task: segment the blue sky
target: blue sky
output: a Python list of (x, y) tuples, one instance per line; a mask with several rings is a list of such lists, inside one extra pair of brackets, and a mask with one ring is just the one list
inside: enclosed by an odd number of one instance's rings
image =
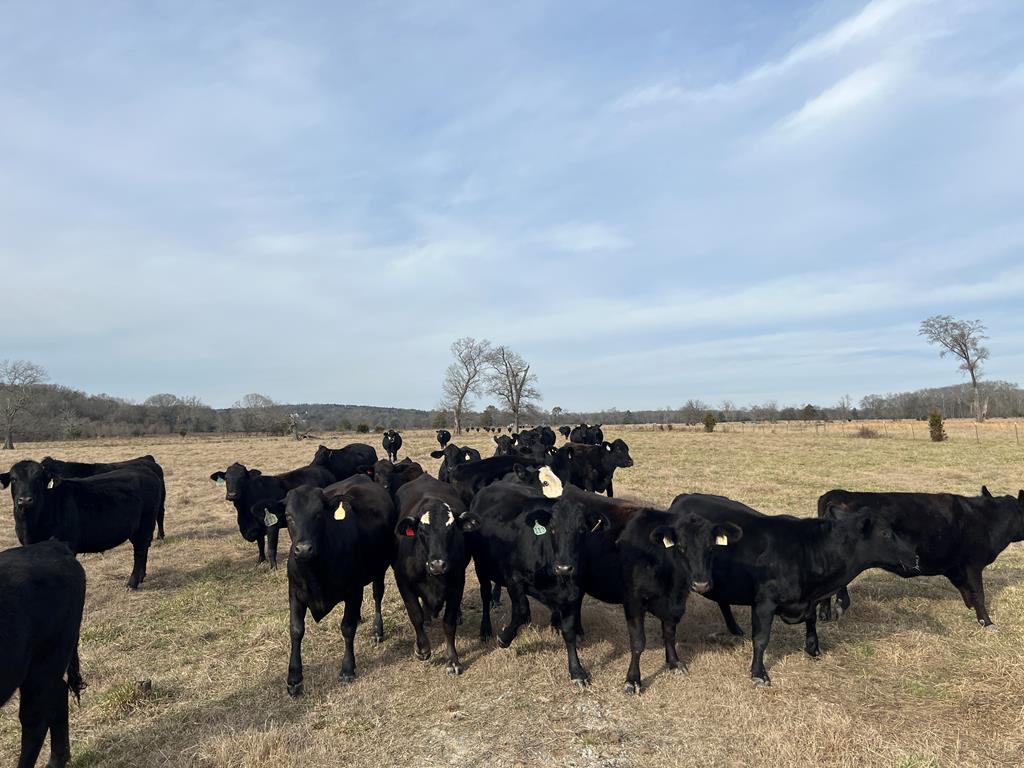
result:
[(346, 402), (431, 408), (437, 401), (451, 339), (467, 334), (509, 344), (534, 364), (548, 408), (675, 407), (687, 399), (834, 403), (839, 397), (955, 383), (960, 374), (915, 334), (920, 319), (937, 312), (985, 320), (991, 332), (989, 378), (1024, 379), (1024, 5), (1016, 0), (842, 0), (818, 2), (527, 2), (506, 4), (433, 0), (429, 2), (275, 3), (3, 3), (0, 7), (0, 264), (5, 281), (0, 356), (37, 360), (62, 384), (139, 399), (161, 391), (198, 395), (218, 407), (254, 390), (286, 402)]

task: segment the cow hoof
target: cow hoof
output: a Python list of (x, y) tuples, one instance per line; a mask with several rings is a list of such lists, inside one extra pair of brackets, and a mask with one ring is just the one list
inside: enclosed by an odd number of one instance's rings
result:
[(339, 681), (343, 684), (348, 684), (354, 682), (356, 678), (356, 674), (353, 672), (349, 673), (345, 672), (341, 672), (339, 675)]
[(415, 651), (415, 657), (421, 661), (425, 661), (429, 659), (431, 655), (431, 651), (429, 648), (423, 652), (417, 648)]
[(983, 625), (983, 629), (987, 632), (993, 633), (997, 633), (1000, 631), (995, 624), (989, 624), (987, 625)]
[(138, 585), (134, 585), (130, 583), (126, 585), (125, 590), (127, 592), (134, 592), (138, 590)]
[(590, 686), (590, 678), (586, 676), (582, 677), (576, 677), (572, 678), (572, 682), (579, 688), (586, 688)]
[(676, 675), (683, 675), (687, 674), (687, 668), (681, 664), (676, 664), (672, 665), (668, 665), (670, 672)]
[(375, 632), (371, 634), (371, 642), (376, 645), (378, 645), (384, 642), (384, 634)]
[(454, 663), (450, 663), (447, 668), (447, 672), (449, 676), (459, 676), (463, 674), (464, 670), (461, 664)]
[(300, 681), (300, 682), (294, 684), (290, 683), (287, 685), (287, 689), (290, 696), (295, 697), (301, 696), (304, 691), (304, 682)]
[(503, 637), (500, 634), (497, 638), (497, 643), (499, 647), (504, 648), (509, 648), (511, 644), (511, 640), (507, 640)]
[(763, 677), (758, 677), (754, 676), (756, 677), (752, 677), (752, 681), (755, 688), (761, 688), (766, 687), (771, 685), (771, 681), (767, 676)]
[(642, 691), (642, 687), (640, 682), (631, 682), (627, 681), (624, 686), (624, 693), (627, 695), (639, 695)]

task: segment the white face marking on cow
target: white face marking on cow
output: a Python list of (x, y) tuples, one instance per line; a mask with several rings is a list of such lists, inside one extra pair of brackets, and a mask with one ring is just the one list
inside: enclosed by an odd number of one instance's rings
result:
[(543, 466), (539, 469), (538, 478), (541, 483), (542, 491), (545, 497), (550, 498), (558, 498), (562, 495), (563, 489), (562, 483), (555, 473), (548, 466)]
[(724, 546), (728, 545), (728, 537), (724, 534), (718, 534), (715, 539), (715, 544), (719, 546)]
[(670, 548), (675, 546), (675, 542), (671, 538), (667, 536), (663, 536), (663, 544), (665, 548)]
[(450, 507), (446, 502), (443, 505), (447, 513), (447, 516), (445, 524), (446, 527), (451, 526), (454, 522), (454, 516)]
[(467, 453), (466, 453), (464, 457), (466, 461), (470, 461), (471, 459), (471, 454)]
[(55, 485), (55, 482), (53, 478), (51, 478), (48, 483), (47, 485), (47, 489), (53, 489)]
[(422, 513), (420, 520), (421, 525), (429, 525), (429, 511)]
[(347, 510), (345, 506), (345, 502), (342, 501), (337, 508), (334, 513), (334, 519), (340, 521), (346, 519)]

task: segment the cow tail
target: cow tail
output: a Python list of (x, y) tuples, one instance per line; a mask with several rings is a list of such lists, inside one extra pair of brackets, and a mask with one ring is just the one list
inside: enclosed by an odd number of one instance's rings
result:
[(83, 680), (81, 676), (79, 656), (77, 646), (67, 669), (67, 685), (70, 693), (74, 695), (77, 703), (80, 705), (80, 695), (87, 685)]

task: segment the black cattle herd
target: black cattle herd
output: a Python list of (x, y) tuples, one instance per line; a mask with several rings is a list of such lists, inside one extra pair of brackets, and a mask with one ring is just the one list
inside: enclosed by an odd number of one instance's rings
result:
[[(691, 591), (717, 603), (729, 633), (742, 635), (731, 606), (751, 606), (752, 678), (760, 686), (771, 682), (763, 661), (774, 618), (806, 625), (805, 652), (820, 655), (816, 624), (850, 608), (847, 585), (864, 570), (878, 567), (900, 576), (945, 575), (984, 628), (994, 627), (985, 604), (982, 571), (1012, 542), (1024, 540), (1024, 496), (993, 496), (984, 486), (976, 498), (952, 494), (827, 492), (819, 500), (816, 518), (764, 514), (727, 497), (693, 493), (678, 494), (666, 510), (613, 497), (613, 473), (634, 464), (624, 440), (605, 441), (600, 425), (558, 429), (568, 441), (556, 448), (556, 432), (545, 426), (494, 436), (494, 456), (451, 442), (451, 432), (438, 429), (437, 478), (409, 458), (398, 460), (403, 438), (391, 429), (383, 435), (384, 460), (370, 445), (355, 443), (335, 450), (320, 445), (309, 465), (275, 475), (236, 463), (210, 474), (234, 507), (241, 536), (258, 546), (259, 560), (276, 569), (279, 531), (287, 526), (291, 542), (287, 563), (290, 643), (287, 689), (294, 696), (303, 691), (301, 649), (307, 612), (318, 622), (344, 602), (341, 630), (345, 645), (339, 679), (350, 682), (356, 675), (354, 642), (366, 584), (374, 588), (373, 642), (383, 641), (382, 599), (390, 567), (415, 632), (415, 657), (427, 660), (432, 649), (423, 625), (442, 618), (448, 674), (462, 674), (456, 641), (467, 569), (472, 562), (479, 584), (482, 607), (479, 640), (493, 638), (491, 614), (505, 588), (510, 604), (509, 619), (497, 634), (497, 644), (507, 648), (530, 617), (530, 596), (547, 607), (566, 647), (570, 679), (583, 686), (590, 680), (576, 648), (584, 633), (581, 606), (585, 595), (623, 607), (631, 652), (624, 688), (627, 693), (641, 692), (640, 658), (646, 644), (644, 621), (647, 612), (660, 620), (668, 669), (682, 671), (675, 636)], [(23, 460), (0, 475), (0, 486), (11, 489), (16, 533), (22, 546), (0, 552), (0, 705), (21, 689), (22, 766), (34, 766), (47, 732), (51, 733), (51, 766), (64, 766), (70, 760), (67, 692), (78, 695), (83, 685), (77, 652), (86, 578), (74, 556), (132, 543), (134, 562), (126, 587), (134, 591), (144, 582), (151, 538), (164, 536), (165, 474), (152, 456), (104, 464)]]

